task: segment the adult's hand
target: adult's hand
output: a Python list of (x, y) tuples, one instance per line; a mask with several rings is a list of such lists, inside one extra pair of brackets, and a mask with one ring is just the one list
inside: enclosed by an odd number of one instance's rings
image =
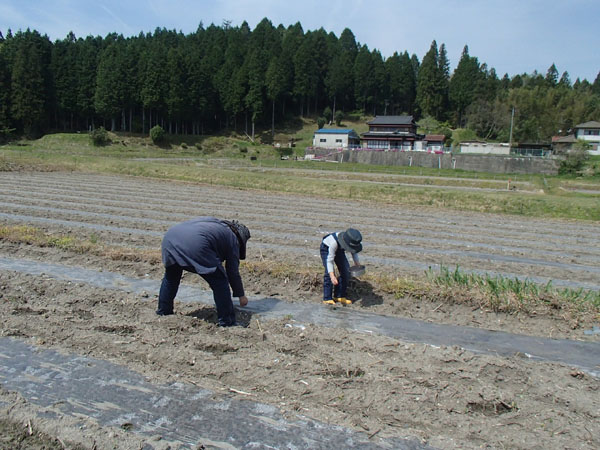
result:
[(242, 307), (247, 305), (248, 303), (248, 298), (246, 296), (243, 296), (239, 297), (239, 303)]

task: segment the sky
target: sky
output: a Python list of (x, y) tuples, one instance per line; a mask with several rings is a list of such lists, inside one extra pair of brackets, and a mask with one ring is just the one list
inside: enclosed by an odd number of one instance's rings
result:
[(221, 25), (226, 21), (236, 27), (246, 21), (252, 30), (265, 17), (275, 26), (288, 26), (299, 22), (305, 32), (321, 28), (339, 37), (346, 27), (352, 31), (357, 42), (373, 51), (377, 49), (385, 59), (395, 52), (415, 54), (421, 61), (435, 39), (438, 46), (445, 44), (452, 72), (460, 59), (464, 46), (468, 46), (469, 54), (496, 71), (498, 76), (538, 72), (544, 75), (553, 62), (559, 73), (568, 72), (572, 83), (578, 78), (593, 82), (600, 71), (599, 27), (600, 19), (600, 0), (592, 0), (303, 0), (28, 0), (0, 0), (0, 30), (5, 36), (8, 29), (15, 33), (29, 28), (49, 37), (52, 41), (64, 39), (71, 30), (76, 37), (103, 36), (115, 32), (127, 37), (154, 31), (157, 27), (179, 31), (185, 34), (194, 32), (200, 26)]

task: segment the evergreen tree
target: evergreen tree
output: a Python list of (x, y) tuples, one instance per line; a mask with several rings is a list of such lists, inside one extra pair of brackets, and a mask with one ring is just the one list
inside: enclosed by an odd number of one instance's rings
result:
[(389, 98), (389, 83), (383, 57), (379, 51), (375, 49), (372, 53), (372, 63), (373, 71), (371, 79), (371, 95), (372, 113), (374, 116), (378, 114), (378, 111), (384, 111), (385, 100)]
[(166, 99), (166, 104), (169, 120), (169, 133), (179, 134), (182, 122), (188, 112), (187, 107), (187, 84), (186, 71), (181, 69), (185, 68), (184, 57), (179, 48), (169, 48), (167, 57), (168, 79), (168, 90)]
[(252, 140), (254, 140), (255, 130), (255, 124), (260, 117), (264, 110), (265, 84), (264, 85), (265, 71), (263, 67), (260, 55), (260, 50), (254, 48), (248, 55), (246, 62), (248, 77), (248, 91), (245, 98), (245, 104), (251, 115), (252, 132), (251, 134)]
[(265, 75), (268, 69), (270, 61), (275, 55), (280, 53), (281, 43), (279, 34), (268, 19), (264, 18), (250, 35), (247, 55), (245, 63), (247, 68), (248, 80), (248, 91), (245, 99), (245, 103), (251, 115), (252, 127), (252, 137), (254, 140), (254, 135), (255, 123), (260, 119), (265, 107), (266, 92)]
[(41, 37), (37, 31), (28, 31), (16, 33), (13, 39), (14, 50), (12, 63), (11, 84), (11, 115), (20, 129), (27, 135), (33, 137), (38, 136), (45, 131), (48, 123), (48, 115), (47, 106), (49, 98), (50, 78), (49, 74), (50, 44), (47, 37)]
[[(232, 123), (237, 130), (237, 116), (245, 110), (244, 100), (247, 94), (248, 84), (247, 67), (244, 63), (246, 54), (248, 50), (248, 43), (250, 32), (248, 24), (244, 22), (240, 28), (228, 28), (225, 34), (221, 34), (217, 30), (211, 31), (211, 38), (208, 44), (210, 46), (207, 63), (215, 75), (213, 82), (219, 94), (220, 106), (226, 114), (225, 127)], [(215, 54), (215, 47), (220, 49), (219, 54)]]
[(339, 47), (341, 52), (349, 54), (351, 61), (354, 61), (358, 52), (358, 46), (356, 42), (355, 37), (351, 30), (346, 27), (342, 32), (339, 39)]
[(384, 112), (385, 114), (389, 113), (394, 115), (399, 108), (402, 100), (402, 90), (405, 85), (402, 79), (402, 64), (400, 56), (396, 51), (392, 56), (386, 59), (385, 66), (388, 82), (388, 102), (389, 112), (387, 108)]
[(545, 79), (547, 83), (550, 87), (555, 87), (558, 81), (558, 71), (554, 63), (548, 68), (548, 70)]
[(304, 33), (299, 21), (281, 32), (282, 36), (281, 65), (283, 78), (282, 109), (282, 115), (285, 116), (286, 104), (294, 98), (294, 83), (295, 77), (294, 56), (297, 52), (304, 37)]
[(569, 74), (566, 70), (561, 76), (561, 77), (558, 84), (561, 87), (565, 88), (569, 88), (571, 87), (571, 83)]
[(511, 80), (510, 87), (514, 89), (515, 88), (519, 88), (523, 86), (523, 80), (521, 76), (522, 75), (516, 74)]
[(6, 52), (7, 46), (3, 37), (0, 40), (0, 140), (4, 131), (11, 129), (10, 110), (10, 95), (11, 91), (10, 80), (10, 68), (8, 63), (7, 50)]
[(271, 126), (271, 134), (274, 138), (275, 112), (275, 105), (283, 96), (285, 88), (285, 75), (284, 64), (281, 57), (274, 57), (271, 61), (267, 70), (265, 78), (266, 88), (266, 94), (272, 105)]
[(439, 65), (439, 54), (436, 41), (434, 40), (431, 45), (420, 66), (417, 81), (417, 98), (416, 100), (423, 115), (429, 115), (439, 120), (443, 116), (444, 110), (444, 99), (443, 84), (441, 81), (442, 72)]
[[(320, 102), (327, 102), (327, 94), (325, 82), (331, 60), (331, 54), (334, 50), (334, 46), (337, 41), (333, 34), (327, 34), (323, 28), (321, 28), (308, 36), (311, 39), (313, 43), (315, 63), (317, 72), (316, 77), (317, 83), (314, 90), (314, 103), (313, 110), (315, 113), (321, 109)], [(334, 37), (335, 43), (332, 41), (332, 37)]]
[(316, 85), (318, 72), (314, 58), (312, 57), (313, 53), (312, 43), (310, 39), (305, 38), (294, 56), (294, 93), (300, 100), (301, 109), (299, 115), (304, 116), (305, 106), (307, 106), (306, 112), (309, 114), (308, 106), (311, 96), (314, 92), (314, 86)]
[(339, 109), (343, 109), (351, 104), (350, 95), (353, 85), (353, 79), (351, 71), (352, 63), (349, 53), (338, 52), (333, 58), (325, 82), (329, 96), (332, 102), (332, 113), (334, 114)]
[(134, 112), (140, 110), (141, 103), (139, 78), (138, 74), (139, 70), (139, 61), (142, 50), (142, 46), (138, 38), (133, 38), (124, 42), (121, 54), (122, 67), (121, 68), (123, 78), (122, 87), (123, 104), (121, 110), (121, 129), (133, 132), (134, 124)]
[[(142, 70), (140, 74), (142, 82), (140, 96), (144, 110), (149, 112), (149, 119), (148, 128), (161, 124), (160, 118), (166, 109), (166, 92), (168, 84), (168, 71), (166, 66), (167, 54), (167, 50), (164, 44), (159, 40), (160, 35), (156, 32), (150, 39), (147, 47), (141, 55), (143, 62)], [(99, 80), (100, 78), (100, 67), (99, 69)]]
[(371, 89), (373, 88), (372, 84), (373, 80), (373, 67), (371, 54), (367, 46), (363, 45), (358, 51), (354, 64), (354, 68), (353, 72), (354, 76), (354, 94), (357, 105), (365, 113), (367, 109), (367, 103), (371, 98), (372, 94)]
[(439, 121), (446, 117), (446, 112), (448, 109), (449, 104), (448, 95), (450, 74), (449, 69), (450, 64), (447, 55), (446, 47), (443, 42), (439, 49), (438, 70), (438, 90), (441, 97), (441, 109), (437, 118)]
[(418, 72), (419, 62), (414, 54), (412, 59), (406, 51), (400, 55), (396, 52), (389, 58), (385, 62), (386, 75), (387, 97), (389, 100), (389, 109), (386, 113), (395, 115), (402, 114), (414, 114), (415, 110), (416, 88), (416, 77)]
[(417, 82), (417, 76), (420, 65), (416, 55), (409, 57), (408, 52), (405, 51), (401, 57), (401, 78), (400, 80), (403, 86), (400, 92), (401, 96), (400, 108), (403, 113), (414, 114), (415, 109)]
[[(594, 81), (592, 85), (592, 92), (595, 94), (600, 96), (600, 72), (599, 72)], [(579, 79), (580, 78), (576, 79), (579, 80)]]
[(84, 40), (79, 39), (77, 43), (78, 48), (76, 62), (74, 69), (77, 75), (75, 87), (77, 98), (77, 111), (81, 118), (85, 120), (85, 128), (88, 130), (93, 127), (93, 119), (95, 110), (94, 105), (94, 96), (96, 87), (97, 65), (99, 50), (101, 43), (101, 38), (94, 38), (89, 36)]
[(498, 93), (501, 88), (501, 82), (498, 78), (495, 69), (492, 67), (490, 70), (483, 74), (485, 77), (485, 96), (489, 101), (493, 101), (497, 97)]
[(96, 112), (105, 119), (111, 120), (111, 131), (117, 131), (117, 120), (122, 110), (125, 98), (124, 85), (125, 81), (124, 76), (123, 67), (125, 59), (123, 53), (124, 47), (124, 43), (122, 39), (118, 38), (108, 44), (101, 54), (98, 69), (95, 95), (94, 102)]
[(480, 75), (480, 68), (477, 58), (469, 56), (468, 46), (465, 45), (461, 57), (449, 83), (449, 97), (452, 108), (456, 116), (456, 125), (460, 127), (464, 125), (463, 120), (463, 116), (467, 107), (472, 103), (475, 98), (475, 93), (473, 88), (478, 82)]
[(185, 68), (187, 83), (187, 96), (189, 111), (189, 117), (192, 127), (191, 134), (203, 134), (204, 128), (204, 122), (209, 120), (210, 117), (215, 115), (218, 96), (213, 83), (212, 68), (209, 64), (209, 59), (204, 57), (207, 51), (205, 39), (207, 33), (201, 26), (186, 42), (186, 48), (184, 52), (185, 58)]
[(509, 73), (505, 73), (503, 77), (500, 82), (500, 88), (505, 91), (509, 89), (510, 87), (511, 80), (508, 74)]
[(73, 88), (77, 85), (78, 72), (74, 69), (77, 64), (77, 56), (76, 37), (71, 31), (64, 40), (55, 42), (52, 49), (52, 60), (51, 64), (54, 81), (55, 92), (57, 101), (57, 108), (56, 115), (62, 124), (55, 124), (61, 126), (63, 130), (74, 128), (74, 119), (78, 111), (77, 98), (77, 90)]

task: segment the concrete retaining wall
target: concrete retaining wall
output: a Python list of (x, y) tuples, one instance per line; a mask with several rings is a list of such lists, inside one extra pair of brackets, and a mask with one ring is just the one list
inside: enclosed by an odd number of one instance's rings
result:
[(396, 151), (348, 150), (333, 153), (327, 149), (311, 149), (308, 153), (313, 154), (318, 158), (339, 161), (343, 158), (343, 162), (351, 162), (380, 165), (425, 167), (449, 169), (460, 169), (469, 171), (499, 173), (536, 174), (555, 175), (558, 171), (559, 163), (556, 159), (536, 157), (523, 157), (499, 155), (450, 154), (450, 153), (439, 154), (409, 151), (402, 152)]

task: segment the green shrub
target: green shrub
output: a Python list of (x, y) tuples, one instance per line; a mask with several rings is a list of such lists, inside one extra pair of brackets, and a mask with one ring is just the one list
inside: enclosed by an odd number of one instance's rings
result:
[(337, 126), (340, 126), (344, 118), (344, 114), (341, 110), (337, 110), (335, 114), (335, 121)]
[(153, 143), (156, 144), (160, 144), (165, 142), (166, 137), (164, 129), (161, 126), (157, 125), (150, 129), (150, 137)]
[(452, 132), (452, 136), (451, 138), (453, 145), (457, 146), (461, 143), (467, 141), (477, 141), (478, 137), (474, 131), (469, 129), (456, 129)]
[(587, 151), (590, 145), (579, 140), (567, 154), (565, 158), (561, 161), (559, 169), (559, 174), (563, 175), (566, 174), (570, 174), (574, 175), (579, 173), (583, 169), (590, 157), (589, 153)]
[(90, 136), (93, 146), (104, 146), (110, 142), (109, 136), (108, 138), (108, 133), (104, 127), (99, 127), (90, 132)]
[(0, 143), (3, 143), (8, 141), (10, 136), (15, 130), (14, 128), (2, 127), (4, 128), (0, 128)]
[(344, 118), (350, 121), (357, 122), (362, 120), (362, 115), (359, 113), (349, 113), (344, 116)]
[(319, 117), (317, 120), (318, 129), (322, 129), (325, 125), (326, 122), (326, 118), (324, 117)]

